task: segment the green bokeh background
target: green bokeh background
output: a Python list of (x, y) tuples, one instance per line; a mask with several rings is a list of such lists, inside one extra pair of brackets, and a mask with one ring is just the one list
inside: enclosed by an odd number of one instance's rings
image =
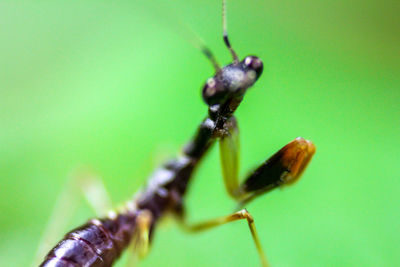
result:
[[(123, 203), (138, 189), (161, 160), (175, 155), (192, 134), (206, 112), (206, 106), (201, 102), (200, 89), (204, 81), (213, 74), (209, 62), (178, 33), (188, 24), (210, 46), (221, 62), (228, 63), (231, 57), (222, 44), (220, 1), (133, 1), (0, 1), (0, 266), (30, 266), (56, 201), (73, 170), (80, 166), (88, 166), (101, 175), (114, 202)], [(229, 27), (233, 45), (241, 57), (252, 53), (262, 58), (265, 65), (264, 75), (248, 94), (237, 112), (241, 130), (241, 171), (243, 175), (298, 135), (314, 141), (317, 153), (301, 181), (294, 186), (265, 195), (246, 206), (255, 218), (262, 242), (273, 266), (400, 266), (400, 173), (399, 169), (400, 97), (400, 1), (314, 1), (229, 1)], [(168, 220), (157, 230), (150, 255), (143, 261), (142, 266), (258, 266), (258, 258), (245, 223), (238, 222), (200, 235), (188, 235)], [(234, 205), (225, 193), (220, 172), (218, 152), (216, 146), (198, 169), (186, 200), (190, 220), (195, 221), (229, 213)], [(68, 226), (53, 239), (60, 239), (64, 232), (84, 222), (95, 214), (82, 199), (73, 217), (65, 218)], [(122, 266), (126, 256), (116, 266)]]

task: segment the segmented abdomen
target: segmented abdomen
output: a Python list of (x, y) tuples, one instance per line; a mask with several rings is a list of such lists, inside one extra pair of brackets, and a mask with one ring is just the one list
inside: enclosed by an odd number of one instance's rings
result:
[(40, 266), (45, 267), (104, 267), (111, 266), (114, 261), (118, 258), (123, 250), (129, 243), (135, 230), (136, 222), (136, 213), (128, 212), (130, 213), (118, 214), (114, 218), (96, 219), (90, 221), (86, 224), (68, 233), (48, 254), (45, 260)]

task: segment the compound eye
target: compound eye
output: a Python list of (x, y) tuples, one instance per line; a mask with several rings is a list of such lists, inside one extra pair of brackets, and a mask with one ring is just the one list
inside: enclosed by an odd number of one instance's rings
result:
[(222, 103), (225, 99), (226, 97), (226, 93), (223, 86), (221, 82), (214, 78), (209, 78), (203, 88), (202, 94), (203, 98), (207, 105), (211, 106), (213, 105)]
[(261, 74), (263, 70), (263, 65), (262, 60), (257, 57), (253, 56), (249, 56), (245, 58), (243, 62), (246, 67), (253, 70), (257, 73), (257, 76), (261, 75)]

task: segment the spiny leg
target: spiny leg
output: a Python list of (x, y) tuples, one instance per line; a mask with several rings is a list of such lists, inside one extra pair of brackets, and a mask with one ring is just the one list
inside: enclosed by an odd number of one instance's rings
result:
[[(233, 117), (225, 123), (220, 139), (220, 153), (223, 177), (226, 188), (229, 195), (239, 202), (239, 206), (242, 206), (256, 197), (273, 189), (279, 186), (291, 184), (298, 180), (315, 152), (315, 147), (311, 142), (300, 137), (292, 141), (281, 149), (261, 165), (245, 179), (240, 186), (238, 177), (239, 167), (239, 131), (236, 119)], [(263, 266), (268, 266), (267, 261), (256, 232), (253, 219), (245, 209), (231, 215), (215, 219), (188, 227), (191, 230), (203, 230), (236, 220), (246, 218), (247, 220)]]
[(277, 152), (262, 164), (247, 177), (237, 190), (238, 198), (241, 207), (242, 206), (260, 195), (270, 191), (278, 187), (292, 184), (298, 180), (310, 161), (316, 150), (313, 143), (300, 137), (299, 137), (286, 145)]
[(249, 228), (258, 253), (263, 267), (268, 267), (269, 265), (266, 257), (261, 245), (255, 225), (254, 220), (250, 213), (245, 209), (239, 211), (229, 215), (209, 220), (204, 222), (193, 224), (192, 225), (188, 224), (181, 217), (181, 223), (185, 230), (192, 232), (199, 232), (203, 231), (222, 225), (239, 220), (247, 219), (248, 224)]
[(239, 180), (238, 176), (239, 168), (239, 152), (240, 148), (239, 141), (239, 131), (236, 119), (232, 116), (225, 124), (220, 139), (220, 154), (223, 178), (226, 189), (229, 195), (243, 205), (261, 194), (271, 190), (282, 185), (288, 185), (297, 181), (310, 161), (315, 151), (315, 147), (311, 142), (300, 137), (297, 138), (282, 148), (262, 164), (254, 171), (239, 185)]

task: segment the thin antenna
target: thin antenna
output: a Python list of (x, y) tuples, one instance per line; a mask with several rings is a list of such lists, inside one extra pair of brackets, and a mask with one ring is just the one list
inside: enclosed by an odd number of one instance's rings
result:
[(214, 68), (216, 72), (219, 72), (221, 70), (220, 67), (211, 51), (208, 47), (204, 46), (201, 48), (201, 52), (210, 60), (213, 65)]
[(209, 59), (213, 66), (216, 72), (219, 72), (221, 69), (216, 59), (209, 48), (205, 45), (204, 41), (196, 34), (195, 35), (194, 31), (191, 31), (193, 38), (189, 38), (189, 36), (187, 39), (190, 43), (198, 49)]
[[(207, 58), (213, 66), (216, 72), (219, 72), (221, 69), (216, 59), (209, 48), (205, 44), (205, 43), (195, 32), (189, 25), (185, 23), (180, 19), (180, 15), (173, 9), (169, 5), (165, 5), (163, 3), (157, 3), (157, 7), (160, 9), (154, 9), (152, 6), (153, 12), (155, 15), (155, 19), (159, 21), (163, 25), (167, 23), (169, 29), (173, 29), (173, 32), (188, 42), (197, 49), (201, 51)], [(159, 6), (162, 4), (164, 5), (162, 7)], [(164, 11), (167, 10), (167, 12)]]
[(226, 45), (230, 51), (232, 55), (235, 64), (239, 63), (239, 60), (237, 55), (233, 48), (231, 46), (230, 42), (228, 38), (227, 23), (227, 5), (226, 0), (223, 0), (222, 3), (222, 10), (223, 28), (223, 39)]

